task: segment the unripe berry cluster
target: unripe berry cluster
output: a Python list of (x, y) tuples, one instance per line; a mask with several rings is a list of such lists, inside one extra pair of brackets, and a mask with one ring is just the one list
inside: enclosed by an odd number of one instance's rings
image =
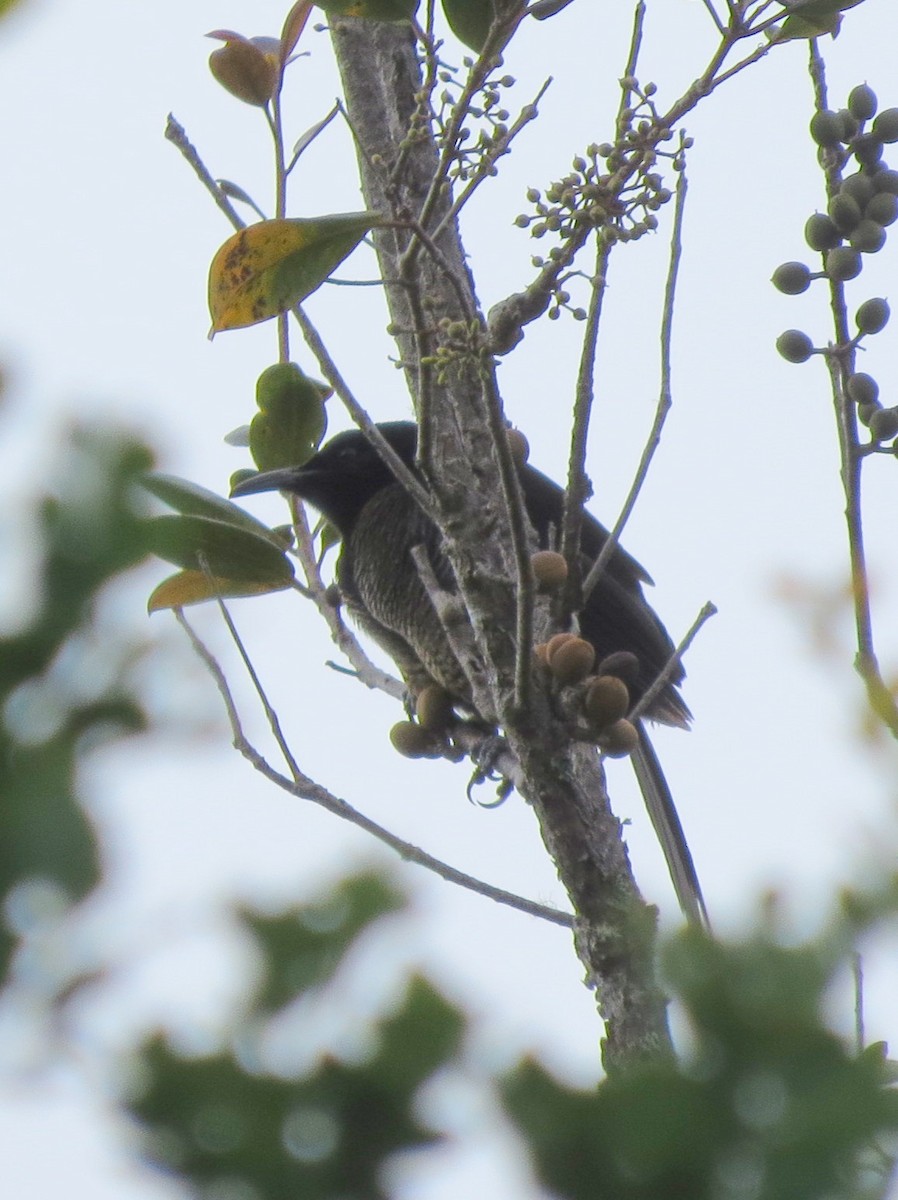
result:
[[(823, 256), (823, 269), (814, 273), (804, 262), (792, 261), (781, 264), (773, 273), (772, 282), (779, 291), (790, 296), (804, 293), (816, 279), (842, 284), (856, 278), (862, 271), (864, 255), (878, 252), (886, 242), (887, 230), (898, 218), (898, 171), (890, 169), (882, 157), (885, 145), (898, 142), (898, 107), (878, 111), (877, 96), (866, 83), (853, 87), (844, 110), (818, 110), (810, 122), (810, 134), (818, 146), (822, 164), (842, 168), (853, 161), (856, 169), (841, 178), (838, 188), (831, 196), (825, 213), (815, 212), (805, 224), (805, 239), (809, 247)], [(898, 435), (898, 408), (883, 408), (878, 399), (878, 386), (869, 374), (857, 373), (848, 379), (847, 394), (856, 403), (859, 421), (869, 428), (873, 442), (880, 442)], [(855, 314), (855, 331), (848, 348), (856, 346), (862, 338), (881, 332), (889, 321), (890, 309), (885, 298), (875, 297), (862, 302)], [(776, 345), (781, 356), (791, 363), (804, 363), (814, 354), (828, 352), (815, 347), (810, 337), (801, 330), (790, 329), (778, 336)]]
[[(494, 76), (485, 81), (477, 98), (468, 105), (466, 113), (466, 124), (458, 133), (448, 177), (463, 183), (478, 175), (494, 175), (498, 172), (495, 162), (506, 151), (510, 133), (509, 126), (510, 114), (502, 101), (502, 90), (512, 87), (516, 81), (511, 75)], [(452, 127), (452, 120), (461, 86), (452, 68), (442, 67), (437, 78), (443, 86), (437, 97), (434, 116), (438, 144), (442, 146)], [(419, 98), (419, 111), (430, 114), (429, 98), (425, 92)], [(473, 60), (465, 59), (465, 66), (469, 68)]]

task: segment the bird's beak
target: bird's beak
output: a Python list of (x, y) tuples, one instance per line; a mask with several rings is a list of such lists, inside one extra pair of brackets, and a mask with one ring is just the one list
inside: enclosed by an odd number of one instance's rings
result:
[(268, 491), (295, 491), (295, 485), (302, 478), (303, 468), (292, 467), (260, 472), (239, 482), (231, 489), (230, 497), (236, 497)]

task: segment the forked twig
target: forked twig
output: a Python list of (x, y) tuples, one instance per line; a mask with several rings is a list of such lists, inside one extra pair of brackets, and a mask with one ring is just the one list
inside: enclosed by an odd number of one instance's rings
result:
[(187, 635), (194, 650), (211, 675), (223, 700), (231, 728), (233, 745), (260, 774), (296, 798), (310, 801), (367, 832), (400, 855), (405, 860), (425, 868), (449, 882), (529, 915), (566, 928), (573, 928), (573, 919), (571, 915), (549, 906), (542, 905), (473, 877), (430, 855), (419, 847), (398, 837), (314, 781), (297, 767), (291, 766), (294, 777), (289, 778), (276, 771), (245, 736), (233, 696), (221, 666), (196, 633), (180, 609), (175, 609), (175, 616)]

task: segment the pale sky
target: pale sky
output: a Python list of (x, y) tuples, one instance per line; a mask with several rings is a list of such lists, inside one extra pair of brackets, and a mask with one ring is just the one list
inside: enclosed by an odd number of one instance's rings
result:
[[(694, 138), (674, 358), (674, 407), (657, 461), (623, 542), (657, 580), (650, 598), (677, 639), (709, 598), (719, 607), (686, 661), (693, 732), (660, 731), (657, 739), (717, 928), (729, 932), (749, 923), (764, 889), (781, 889), (798, 932), (814, 928), (839, 885), (871, 878), (871, 861), (895, 861), (896, 750), (860, 744), (861, 689), (852, 671), (851, 626), (843, 612), (828, 656), (816, 644), (808, 614), (783, 602), (783, 581), (829, 594), (848, 576), (833, 418), (821, 360), (793, 367), (774, 352), (776, 334), (797, 325), (819, 344), (830, 337), (823, 294), (781, 297), (768, 282), (780, 261), (805, 258), (802, 227), (824, 196), (807, 130), (811, 107), (804, 45), (791, 44), (725, 87), (686, 122)], [(254, 378), (277, 356), (274, 324), (206, 339), (205, 271), (230, 228), (161, 131), (173, 111), (211, 169), (271, 206), (269, 139), (260, 113), (228, 96), (208, 75), (209, 29), (276, 34), (287, 4), (163, 0), (140, 6), (105, 0), (33, 0), (0, 27), (0, 150), (4, 246), (0, 314), (0, 359), (12, 378), (0, 443), (0, 498), (7, 514), (43, 488), (71, 420), (113, 419), (156, 444), (161, 467), (226, 494), (229, 473), (248, 462), (221, 438), (253, 415)], [(107, 752), (85, 772), (85, 792), (101, 826), (111, 868), (104, 893), (90, 909), (90, 928), (119, 967), (100, 996), (78, 1008), (77, 1054), (51, 1072), (28, 1056), (24, 1037), (0, 1094), (0, 1154), (11, 1200), (41, 1200), (64, 1187), (69, 1200), (166, 1200), (182, 1193), (134, 1164), (106, 1117), (98, 1066), (106, 1046), (126, 1046), (161, 1022), (194, 1043), (213, 1036), (235, 994), (235, 947), (220, 913), (229, 898), (285, 905), (358, 864), (377, 860), (396, 872), (416, 899), (413, 914), (384, 934), (379, 959), (420, 965), (476, 1016), (479, 1041), (495, 1062), (532, 1048), (565, 1077), (586, 1083), (597, 1075), (599, 1026), (567, 935), (397, 863), (358, 832), (272, 789), (232, 752), (218, 698), (169, 615), (145, 616), (145, 599), (166, 568), (153, 563), (129, 580), (103, 608), (107, 622), (159, 643), (142, 674), (168, 736)], [(323, 665), (334, 655), (325, 631), (295, 596), (234, 603), (233, 612), (304, 769), (372, 817), (466, 871), (548, 903), (564, 903), (529, 811), (518, 796), (491, 812), (467, 804), (465, 767), (400, 760), (386, 738), (401, 710)], [(485, 308), (530, 280), (529, 255), (544, 248), (512, 225), (529, 185), (544, 187), (590, 142), (608, 139), (629, 29), (629, 6), (577, 2), (554, 20), (529, 25), (507, 56), (511, 109), (526, 104), (551, 74), (542, 114), (465, 216), (464, 235)], [(659, 234), (619, 253), (612, 266), (590, 461), (598, 517), (613, 521), (651, 423), (658, 386), (658, 317), (666, 263), (667, 210)], [(499, 372), (509, 415), (529, 436), (535, 466), (562, 474), (579, 327), (564, 319), (534, 327)], [(378, 420), (410, 415), (401, 377), (389, 363), (382, 304), (374, 289), (323, 288), (308, 305), (352, 387)], [(865, 79), (887, 107), (898, 105), (895, 75), (898, 15), (891, 0), (866, 0), (825, 47), (834, 108)], [(650, 6), (641, 77), (671, 100), (705, 64), (710, 22), (699, 0), (664, 0)], [(894, 519), (898, 467), (883, 457), (866, 471), (867, 531), (880, 655), (886, 675), (898, 669)], [(303, 161), (292, 182), (291, 213), (305, 216), (361, 208), (349, 137), (335, 124)], [(641, 887), (673, 928), (679, 915), (627, 763), (614, 763), (609, 775)], [(338, 88), (326, 36), (307, 30), (286, 88), (285, 118), (293, 140), (330, 110)], [(516, 1200), (530, 1193), (480, 1140), (437, 1178), (405, 1181), (401, 1196), (432, 1200), (475, 1193)], [(0, 617), (11, 622), (28, 597), (28, 534), (0, 524), (0, 547), (16, 568), (0, 589)], [(868, 1036), (898, 1039), (888, 955), (870, 956)], [(892, 238), (850, 288), (851, 305), (890, 292), (898, 249)], [(863, 357), (890, 404), (898, 382), (894, 321)], [(239, 681), (241, 672), (214, 611), (194, 610), (194, 621)], [(248, 731), (270, 748), (248, 688), (238, 681)], [(246, 505), (273, 524), (287, 519), (275, 495)], [(834, 1022), (850, 1028), (850, 997), (834, 999)], [(294, 357), (312, 373), (312, 358), (293, 334)], [(362, 257), (341, 268), (344, 277), (367, 271)], [(348, 424), (332, 400), (331, 430)]]

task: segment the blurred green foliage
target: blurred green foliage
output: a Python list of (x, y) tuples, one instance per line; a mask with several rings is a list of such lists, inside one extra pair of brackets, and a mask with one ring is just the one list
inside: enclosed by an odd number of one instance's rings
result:
[[(10, 893), (34, 883), (71, 903), (81, 898), (98, 882), (100, 869), (94, 832), (79, 802), (77, 768), (80, 755), (100, 737), (143, 729), (145, 719), (138, 703), (117, 680), (108, 678), (106, 660), (85, 671), (76, 644), (90, 633), (99, 592), (107, 582), (145, 556), (142, 517), (133, 483), (150, 466), (150, 451), (125, 435), (74, 427), (54, 480), (54, 493), (41, 501), (36, 523), (39, 565), (33, 608), (19, 631), (0, 638), (0, 897), (10, 910)], [(6, 975), (17, 939), (7, 920), (0, 928), (0, 978)], [(27, 923), (26, 904), (19, 904), (19, 921)]]
[(332, 976), (357, 937), (372, 922), (398, 906), (399, 896), (375, 875), (348, 880), (320, 902), (273, 919), (244, 913), (245, 928), (252, 934), (265, 964), (253, 1004), (244, 1017), (227, 1052), (198, 1060), (180, 1056), (160, 1037), (151, 1038), (143, 1048), (141, 1076), (146, 1083), (132, 1110), (148, 1130), (148, 1153), (157, 1163), (176, 1171), (200, 1191), (210, 1187), (271, 1200), (324, 1200), (353, 1197), (379, 1199), (388, 1195), (381, 1172), (385, 1161), (394, 1153), (432, 1143), (437, 1137), (416, 1115), (414, 1100), (419, 1087), (442, 1065), (455, 1057), (464, 1027), (464, 1017), (421, 977), (412, 978), (398, 1007), (378, 1022), (375, 1048), (360, 1064), (325, 1055), (303, 1078), (288, 1078), (246, 1064), (264, 1019), (271, 1015), (271, 1006), (286, 1007), (313, 986), (324, 988), (323, 1004), (337, 1000), (340, 985)]
[(898, 1094), (889, 1085), (894, 1075), (880, 1045), (858, 1054), (827, 1027), (822, 1015), (824, 997), (842, 963), (840, 931), (832, 931), (813, 944), (784, 947), (767, 935), (723, 945), (690, 930), (667, 949), (668, 980), (688, 1017), (695, 1043), (685, 1060), (606, 1081), (594, 1092), (576, 1092), (557, 1084), (536, 1063), (526, 1062), (502, 1083), (503, 1100), (529, 1143), (542, 1181), (555, 1194), (575, 1200), (672, 1200), (683, 1196), (695, 1200), (824, 1200), (886, 1196), (894, 1162), (885, 1148), (898, 1132)]

